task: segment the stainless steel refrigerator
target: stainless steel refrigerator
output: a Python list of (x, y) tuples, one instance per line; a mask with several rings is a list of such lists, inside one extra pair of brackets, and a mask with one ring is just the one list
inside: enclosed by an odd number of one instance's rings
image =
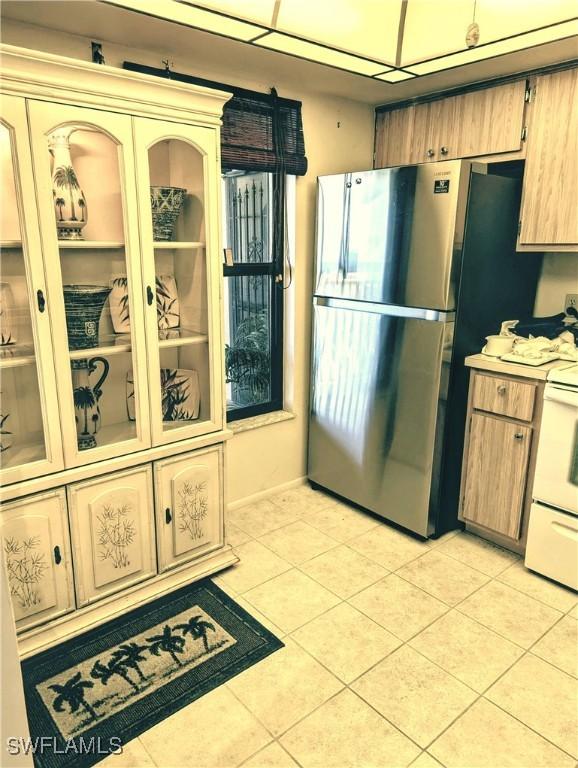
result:
[(480, 351), (486, 334), (497, 332), (500, 321), (532, 315), (541, 255), (515, 252), (520, 195), (520, 180), (486, 173), (486, 167), (461, 160), (421, 165), (320, 177), (318, 181), (316, 262), (314, 291), (308, 467), (310, 481), (424, 537), (436, 536), (456, 526), (467, 393), (467, 372), (463, 364), (465, 355)]

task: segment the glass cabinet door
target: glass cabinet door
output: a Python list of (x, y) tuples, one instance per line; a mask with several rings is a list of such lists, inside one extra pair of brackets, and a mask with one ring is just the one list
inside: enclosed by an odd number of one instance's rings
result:
[(31, 159), (27, 141), (28, 131), (24, 99), (3, 95), (0, 122), (0, 153), (2, 184), (0, 215), (0, 478), (4, 485), (62, 469), (63, 461), (49, 317), (46, 311), (46, 287), (37, 217)]
[(59, 104), (30, 101), (29, 110), (34, 164), (48, 278), (49, 302), (55, 340), (56, 365), (66, 466), (75, 466), (150, 447), (143, 294), (139, 260), (139, 247), (131, 117)]
[(217, 132), (209, 128), (187, 126), (154, 120), (134, 118), (134, 127), (143, 263), (143, 277), (148, 297), (146, 320), (149, 361), (149, 385), (153, 444), (158, 445), (221, 429), (223, 424), (223, 387), (219, 295), (223, 256), (219, 253), (218, 204)]

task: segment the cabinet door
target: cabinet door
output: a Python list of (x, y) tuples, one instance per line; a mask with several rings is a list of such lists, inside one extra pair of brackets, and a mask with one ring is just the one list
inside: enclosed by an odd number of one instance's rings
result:
[(412, 155), (411, 147), (414, 126), (415, 107), (411, 106), (404, 108), (378, 113), (376, 120), (376, 139), (374, 168), (380, 168), (391, 167), (410, 164)]
[(525, 495), (528, 460), (532, 433), (532, 428), (474, 412), (471, 418), (468, 453), (467, 458), (465, 491), (462, 516), (467, 520), (513, 539), (518, 539)]
[(459, 131), (456, 157), (470, 157), (519, 151), (522, 145), (522, 132), (524, 124), (526, 81), (521, 80), (516, 82), (470, 92), (458, 97)]
[(222, 275), (222, 259), (219, 249), (218, 210), (220, 191), (218, 130), (206, 127), (197, 127), (135, 117), (134, 128), (143, 261), (143, 277), (149, 298), (146, 319), (149, 366), (150, 414), (153, 443), (159, 445), (222, 429), (224, 373), (219, 298)]
[(31, 101), (29, 105), (30, 126), (43, 247), (47, 266), (49, 310), (53, 326), (57, 381), (61, 408), (65, 463), (70, 467), (107, 459), (150, 447), (143, 289), (141, 277), (131, 117), (61, 104)]
[(578, 199), (578, 68), (568, 70), (537, 78), (535, 99), (531, 106), (532, 111), (527, 144), (521, 213), (520, 245), (542, 246), (550, 250), (556, 250), (551, 246), (564, 246), (576, 251), (578, 244), (578, 217), (576, 213), (576, 203)]
[(23, 99), (3, 95), (1, 104), (0, 139), (2, 186), (0, 217), (0, 372), (1, 385), (0, 430), (1, 482), (7, 484), (63, 469), (62, 448), (58, 414), (58, 405), (49, 316), (45, 310), (46, 290), (28, 135), (25, 103)]
[(157, 533), (159, 568), (161, 572), (205, 554), (223, 544), (223, 501), (221, 493), (221, 482), (223, 455), (221, 446), (205, 451), (199, 451), (175, 458), (155, 463), (155, 488)]
[(65, 497), (63, 488), (4, 505), (0, 510), (0, 525), (4, 562), (7, 572), (13, 608), (18, 631), (31, 628), (73, 610), (75, 606)]
[(128, 471), (115, 473), (93, 480), (74, 484), (68, 487), (68, 494), (75, 569), (75, 583), (78, 606), (82, 606), (136, 584), (155, 575), (156, 567), (154, 536), (154, 516), (152, 486), (152, 470), (150, 465)]

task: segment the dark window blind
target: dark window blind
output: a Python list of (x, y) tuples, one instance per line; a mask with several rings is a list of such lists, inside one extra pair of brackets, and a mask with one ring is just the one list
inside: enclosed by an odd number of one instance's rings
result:
[(183, 82), (232, 92), (234, 96), (224, 106), (221, 136), (221, 162), (224, 170), (232, 169), (269, 172), (281, 172), (303, 176), (307, 170), (301, 110), (301, 102), (279, 97), (273, 88), (271, 94), (264, 94), (184, 74), (125, 61), (123, 65), (125, 69), (172, 79)]

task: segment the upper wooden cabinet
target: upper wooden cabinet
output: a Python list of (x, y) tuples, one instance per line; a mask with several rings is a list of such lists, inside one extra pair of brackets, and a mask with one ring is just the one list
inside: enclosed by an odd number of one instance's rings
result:
[(481, 156), (519, 151), (522, 145), (526, 91), (526, 80), (515, 82), (436, 100), (378, 113), (376, 120), (375, 168), (469, 157)]
[(578, 196), (578, 68), (537, 77), (535, 93), (529, 109), (529, 127), (520, 222), (519, 250), (567, 250), (574, 251), (578, 249), (578, 218), (576, 211)]

